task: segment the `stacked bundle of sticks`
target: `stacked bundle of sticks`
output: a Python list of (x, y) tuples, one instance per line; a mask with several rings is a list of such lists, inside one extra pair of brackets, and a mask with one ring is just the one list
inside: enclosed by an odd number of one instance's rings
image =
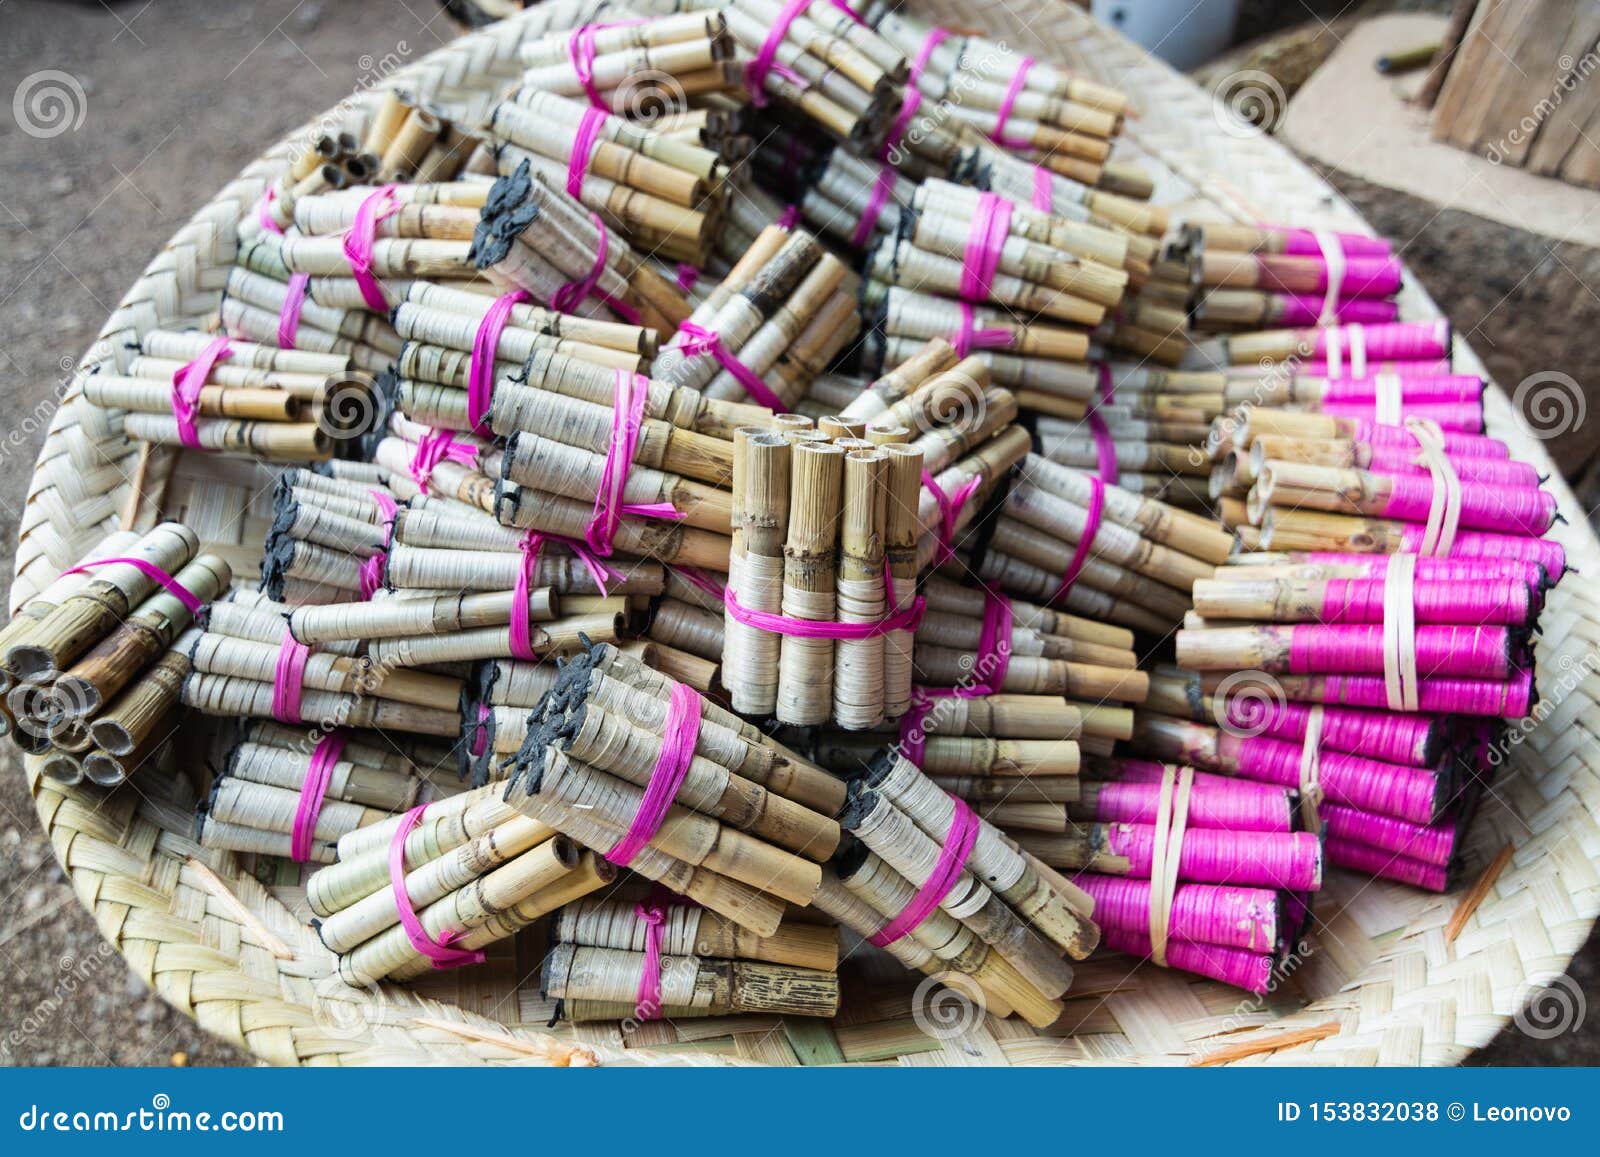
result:
[(764, 229), (727, 275), (700, 303), (654, 360), (653, 377), (676, 386), (701, 392), (708, 400), (750, 401), (782, 413), (802, 398), (810, 384), (856, 337), (861, 326), (856, 301), (859, 277), (807, 232), (770, 226)]
[(1204, 332), (1312, 325), (1389, 323), (1398, 318), (1398, 306), (1392, 299), (1401, 287), (1401, 264), (1385, 240), (1361, 235), (1316, 231), (1195, 224), (1186, 226), (1174, 240), (1172, 256), (1186, 265), (1194, 293), (1192, 315), (1195, 328)]
[(568, 661), (529, 723), (526, 741), (512, 760), (507, 799), (519, 809), (686, 898), (760, 936), (773, 937), (782, 922), (785, 903), (809, 905), (821, 885), (823, 864), (838, 847), (841, 832), (831, 816), (844, 801), (841, 782), (769, 739), (736, 716), (603, 643)]
[[(590, 209), (571, 191), (576, 185), (560, 186), (525, 156), (494, 183), (485, 202), (473, 240), (472, 258), (493, 284), (524, 301), (530, 296), (559, 313), (600, 320), (618, 318), (664, 338), (688, 315), (682, 291), (621, 237), (613, 237), (602, 213)], [(647, 252), (655, 253), (654, 245), (644, 245)]]
[(574, 100), (526, 85), (494, 108), (489, 120), (500, 175), (514, 174), (525, 162), (531, 175), (552, 188), (561, 188), (637, 248), (701, 266), (710, 254), (714, 235), (726, 210), (728, 167), (717, 152), (627, 120), (581, 100)]
[(279, 477), (273, 493), (273, 520), (265, 538), (260, 587), (273, 601), (297, 605), (345, 602), (370, 597), (379, 584), (391, 521), (400, 495), (386, 484), (336, 477), (301, 468), (285, 470)]
[(166, 653), (205, 604), (227, 591), (233, 575), (225, 560), (200, 550), (198, 537), (184, 525), (168, 521), (143, 534), (114, 532), (22, 606), (0, 632), (0, 660), (5, 688), (3, 720), (6, 731), (23, 751), (45, 756), (44, 774), (66, 785), (88, 780), (106, 787), (119, 784), (157, 753), (172, 732), (170, 723), (181, 673)]
[(337, 861), (311, 875), (305, 893), (323, 944), (339, 955), (339, 973), (348, 984), (365, 986), (384, 978), (401, 981), (484, 960), (485, 949), (545, 915), (614, 881), (616, 868), (543, 823), (522, 814), (499, 799), (500, 787), (491, 786), (466, 792), (349, 830), (337, 839)]
[[(959, 36), (942, 27), (930, 26), (885, 4), (877, 4), (869, 18), (879, 33), (912, 63), (909, 72), (913, 87), (906, 94), (905, 107), (913, 109), (912, 117), (954, 128), (958, 137), (989, 142), (1051, 173), (1081, 184), (1143, 199), (1153, 191), (1148, 177), (1137, 168), (1110, 160), (1112, 140), (1120, 131), (1129, 107), (1125, 94), (1014, 52), (1002, 43), (977, 36)], [(914, 118), (903, 135), (911, 149), (927, 153)]]
[(879, 237), (897, 232), (901, 211), (910, 205), (917, 182), (884, 160), (862, 158), (826, 136), (780, 115), (767, 117), (748, 166), (762, 187), (780, 196), (791, 197), (800, 217), (813, 229), (855, 249), (866, 248)]
[[(199, 625), (177, 641), (190, 666), (181, 691), (182, 703), (204, 714), (224, 717), (274, 719), (287, 724), (313, 723), (328, 731), (338, 727), (358, 727), (453, 739), (461, 733), (462, 680), (453, 676), (409, 670), (379, 654), (362, 654), (356, 640), (334, 638), (314, 646), (300, 642), (287, 626), (293, 608), (256, 594), (241, 592), (213, 605)], [(348, 604), (343, 609), (354, 617), (368, 604)]]
[(354, 435), (376, 406), (368, 384), (350, 372), (351, 362), (342, 355), (280, 349), (250, 341), (185, 332), (155, 331), (142, 337), (139, 351), (122, 374), (104, 365), (78, 378), (87, 399), (94, 404), (124, 412), (123, 427), (130, 437), (145, 443), (282, 462), (325, 460)]
[(552, 946), (543, 963), (542, 986), (546, 996), (560, 1000), (559, 1013), (572, 1021), (701, 1017), (740, 1013), (831, 1017), (839, 1010), (838, 928), (786, 915), (771, 935), (759, 935), (730, 919), (692, 903), (662, 887), (630, 879), (599, 898), (583, 899), (556, 912), (550, 923)]
[(196, 836), (203, 847), (279, 857), (297, 862), (332, 863), (337, 841), (346, 834), (413, 806), (423, 786), (410, 758), (383, 735), (339, 728), (309, 731), (279, 722), (253, 721), (245, 725), (230, 748), (197, 817)]
[(525, 87), (549, 92), (647, 124), (653, 131), (675, 137), (704, 131), (721, 109), (705, 106), (705, 97), (721, 94), (743, 101), (745, 92), (742, 72), (734, 60), (734, 44), (721, 11), (688, 12), (652, 19), (587, 24), (522, 43), (518, 50)]
[(298, 204), (303, 198), (356, 186), (385, 184), (403, 181), (421, 183), (450, 182), (457, 177), (480, 142), (477, 136), (451, 121), (438, 107), (422, 102), (404, 89), (387, 89), (364, 117), (364, 131), (324, 131), (320, 125), (293, 146), (291, 163), (269, 188), (255, 215), (245, 223), (267, 233), (282, 234), (294, 223)]
[(850, 785), (850, 795), (838, 822), (858, 840), (841, 854), (834, 866), (842, 885), (888, 921), (870, 938), (874, 944), (891, 945), (909, 936), (931, 949), (957, 939), (970, 949), (945, 962), (993, 995), (1038, 1028), (1052, 1024), (1062, 1011), (1059, 999), (1071, 982), (1072, 968), (1063, 956), (1082, 960), (1096, 947), (1101, 933), (1090, 917), (1094, 903), (1080, 890), (1019, 846), (961, 801), (940, 790), (913, 763), (889, 751)]
[(1328, 862), (1437, 891), (1444, 891), (1454, 877), (1460, 841), (1488, 774), (1486, 743), (1494, 737), (1482, 720), (1291, 702), (1273, 697), (1264, 681), (1223, 683), (1223, 678), (1173, 669), (1154, 673), (1150, 698), (1136, 719), (1129, 749), (1151, 758), (1188, 764), (1204, 771), (1268, 784), (1294, 792), (1305, 825), (1324, 832)]
[(1200, 516), (1102, 482), (1099, 475), (1081, 472), (1030, 454), (992, 522), (989, 536), (972, 550), (966, 566), (984, 580), (1009, 593), (1143, 631), (1164, 635), (1190, 608), (1190, 588), (1196, 580), (1206, 578), (1234, 550), (1234, 536)]

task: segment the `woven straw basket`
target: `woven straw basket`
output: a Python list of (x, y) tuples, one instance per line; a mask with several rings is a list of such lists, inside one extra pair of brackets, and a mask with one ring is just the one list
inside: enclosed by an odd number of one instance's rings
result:
[[(1593, 740), (1600, 689), (1593, 659), (1600, 642), (1600, 585), (1571, 580), (1550, 595), (1538, 657), (1546, 718), (1517, 742), (1471, 830), (1464, 881), (1501, 866), (1457, 936), (1450, 927), (1468, 889), (1441, 896), (1332, 871), (1298, 969), (1264, 1002), (1211, 982), (1114, 956), (1080, 965), (1062, 1022), (1049, 1036), (994, 1017), (934, 1032), (906, 977), (873, 974), (846, 986), (845, 1008), (832, 1024), (748, 1017), (645, 1024), (625, 1036), (615, 1024), (546, 1029), (552, 1007), (538, 993), (539, 944), (520, 937), (480, 967), (436, 974), (414, 988), (347, 989), (311, 927), (298, 873), (263, 881), (228, 854), (200, 849), (191, 836), (195, 792), (185, 776), (155, 777), (112, 795), (45, 782), (34, 759), (27, 770), (41, 821), (81, 900), (136, 973), (208, 1030), (275, 1064), (539, 1063), (552, 1034), (574, 1034), (604, 1063), (677, 1064), (871, 1062), (926, 1064), (1182, 1063), (1198, 1056), (1278, 1064), (1450, 1064), (1482, 1045), (1583, 945), (1600, 906), (1600, 752)], [(1129, 91), (1141, 112), (1125, 142), (1157, 176), (1158, 199), (1210, 215), (1246, 218), (1265, 205), (1274, 221), (1347, 228), (1356, 223), (1349, 207), (1274, 141), (1215, 114), (1210, 96), (1060, 0), (1014, 0), (1004, 5), (912, 0), (910, 9), (947, 24), (981, 24), (1016, 50), (1076, 67)], [(142, 467), (118, 415), (71, 396), (56, 415), (28, 490), (11, 599), (17, 607), (120, 521), (146, 526), (163, 516), (186, 520), (245, 576), (254, 573), (267, 523), (270, 475), (249, 462), (195, 454), (154, 455)], [(83, 365), (126, 358), (137, 337), (156, 327), (204, 326), (214, 313), (237, 245), (237, 227), (287, 158), (284, 143), (248, 167), (171, 239), (114, 311)], [(537, 8), (453, 43), (385, 80), (475, 118), (517, 73), (516, 46), (550, 20)], [(1600, 572), (1600, 545), (1559, 477), (1550, 480), (1567, 520), (1555, 533), (1585, 577)], [(1497, 389), (1487, 397), (1491, 431), (1523, 458), (1554, 474), (1542, 449)], [(1408, 319), (1435, 317), (1438, 309), (1412, 284), (1401, 301)], [(1468, 348), (1457, 347), (1464, 371), (1483, 372)]]

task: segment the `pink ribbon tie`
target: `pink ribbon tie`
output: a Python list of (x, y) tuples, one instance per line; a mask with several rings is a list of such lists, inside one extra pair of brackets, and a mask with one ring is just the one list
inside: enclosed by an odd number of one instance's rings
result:
[(596, 555), (607, 559), (613, 552), (613, 539), (622, 516), (676, 520), (685, 517), (671, 503), (629, 504), (623, 500), (627, 477), (635, 455), (648, 394), (649, 378), (617, 368), (615, 372), (611, 434), (590, 522), (585, 530), (585, 541)]
[(625, 834), (605, 855), (606, 859), (622, 867), (628, 866), (656, 835), (665, 819), (691, 763), (698, 740), (702, 715), (702, 699), (692, 688), (680, 683), (673, 683), (660, 751), (637, 811)]
[(487, 422), (493, 394), (495, 357), (500, 338), (515, 306), (530, 301), (532, 297), (525, 290), (517, 289), (495, 299), (484, 314), (475, 332), (469, 368), (467, 399), (468, 422), (474, 432), (483, 437), (491, 437)]
[(311, 653), (310, 647), (297, 641), (287, 629), (280, 645), (275, 667), (271, 713), (278, 722), (291, 725), (303, 722), (302, 713), (302, 701), (305, 669)]
[(209, 341), (196, 358), (178, 369), (172, 377), (171, 407), (178, 427), (180, 443), (188, 449), (201, 449), (195, 422), (198, 415), (200, 394), (217, 362), (232, 355), (232, 347), (228, 338), (220, 336)]
[(202, 600), (180, 584), (170, 574), (146, 560), (134, 557), (112, 557), (85, 562), (61, 572), (64, 575), (87, 572), (95, 568), (115, 564), (124, 564), (132, 566), (167, 590), (192, 614), (197, 614), (205, 604)]
[(1052, 603), (1060, 601), (1072, 587), (1089, 557), (1093, 540), (1098, 532), (1103, 514), (1105, 483), (1101, 477), (1090, 475), (1089, 480), (1091, 491), (1084, 532), (1064, 573), (1060, 584), (1050, 599)]
[(641, 1020), (660, 1019), (662, 1008), (661, 979), (661, 949), (666, 913), (659, 905), (635, 905), (635, 913), (645, 925), (644, 957), (636, 999), (635, 1014)]
[(1000, 146), (1012, 148), (1030, 148), (1033, 142), (1007, 139), (1005, 127), (1011, 115), (1017, 98), (1024, 89), (1027, 75), (1036, 62), (1033, 57), (1023, 57), (1003, 97), (996, 115), (996, 122), (991, 138)]
[(971, 854), (979, 829), (978, 819), (965, 802), (952, 796), (954, 811), (951, 824), (931, 874), (904, 909), (868, 940), (877, 947), (884, 947), (899, 940), (920, 926), (945, 899), (958, 881)]
[(380, 313), (387, 313), (390, 307), (380, 283), (371, 272), (377, 224), (397, 212), (401, 206), (394, 184), (389, 184), (380, 188), (363, 200), (357, 210), (352, 224), (343, 241), (344, 254), (364, 300), (370, 309)]
[(419, 440), (409, 466), (410, 475), (419, 488), (426, 490), (434, 469), (442, 462), (448, 460), (467, 467), (475, 467), (478, 462), (478, 452), (471, 444), (456, 442), (448, 430), (431, 430)]
[(295, 343), (302, 310), (306, 299), (310, 277), (308, 273), (293, 273), (287, 283), (285, 299), (280, 309), (277, 331), (277, 343), (280, 348), (287, 350), (295, 349)]
[(298, 863), (308, 862), (312, 853), (315, 827), (334, 771), (347, 741), (347, 733), (342, 729), (336, 729), (325, 736), (314, 750), (300, 791), (291, 831), (291, 859)]
[(709, 354), (738, 381), (752, 399), (776, 413), (789, 413), (789, 409), (777, 395), (755, 374), (735, 358), (721, 345), (721, 334), (686, 320), (679, 328), (673, 344), (688, 356)]
[(464, 932), (447, 930), (436, 939), (430, 936), (420, 920), (405, 886), (404, 852), (407, 837), (420, 821), (428, 805), (424, 804), (406, 812), (390, 843), (388, 863), (390, 880), (401, 925), (414, 949), (430, 961), (433, 968), (442, 970), (483, 962), (486, 958), (483, 952), (458, 949), (451, 946), (464, 936)]
[(962, 275), (958, 295), (967, 301), (980, 302), (988, 299), (993, 279), (997, 272), (1004, 242), (1009, 234), (1012, 203), (987, 191), (979, 195), (978, 204), (971, 223), (962, 259)]

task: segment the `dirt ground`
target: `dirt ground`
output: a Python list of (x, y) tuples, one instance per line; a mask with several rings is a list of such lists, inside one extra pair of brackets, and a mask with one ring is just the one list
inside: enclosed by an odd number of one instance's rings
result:
[[(7, 576), (28, 476), (68, 362), (91, 344), (97, 327), (160, 243), (250, 156), (347, 93), (352, 79), (385, 54), (421, 55), (453, 34), (433, 0), (259, 0), (86, 3), (0, 0), (0, 98), (13, 94), (13, 110), (0, 109), (0, 421), (0, 573)], [(8, 744), (0, 749), (0, 991), (7, 995), (0, 1021), (0, 1063), (44, 1065), (246, 1063), (250, 1059), (204, 1033), (135, 978), (105, 942), (75, 898), (41, 833), (17, 762)], [(1509, 1032), (1481, 1059), (1498, 1064), (1600, 1061), (1600, 1010), (1581, 1031), (1546, 1042)], [(1600, 992), (1593, 942), (1573, 971), (1586, 992)], [(1420, 248), (1419, 272), (1427, 280), (1428, 249)], [(66, 96), (51, 114), (50, 93)], [(1494, 366), (1515, 382), (1514, 366)]]

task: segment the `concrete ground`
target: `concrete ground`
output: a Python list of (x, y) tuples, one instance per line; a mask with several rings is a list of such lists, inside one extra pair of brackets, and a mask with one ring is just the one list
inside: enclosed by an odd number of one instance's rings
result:
[[(20, 506), (66, 363), (90, 345), (98, 326), (162, 241), (241, 165), (284, 133), (340, 99), (369, 59), (426, 53), (453, 33), (433, 0), (263, 0), (84, 3), (0, 0), (0, 98), (13, 94), (13, 110), (0, 110), (0, 414), (0, 574), (9, 575)], [(45, 842), (10, 745), (0, 745), (0, 993), (0, 1064), (248, 1064), (249, 1058), (203, 1033), (131, 975), (75, 899)], [(1545, 1042), (1509, 1031), (1481, 1058), (1491, 1064), (1600, 1062), (1600, 1012), (1579, 1031)], [(1600, 992), (1593, 942), (1573, 971), (1585, 992)], [(1423, 244), (1410, 250), (1427, 281), (1433, 250)], [(1497, 361), (1494, 370), (1513, 383), (1530, 371)], [(1445, 303), (1453, 300), (1447, 280), (1429, 286)], [(1495, 303), (1467, 300), (1463, 308), (1494, 311)], [(1579, 331), (1564, 334), (1575, 361)], [(1457, 324), (1469, 331), (1476, 319), (1458, 315)], [(1540, 338), (1555, 340), (1545, 315)]]

